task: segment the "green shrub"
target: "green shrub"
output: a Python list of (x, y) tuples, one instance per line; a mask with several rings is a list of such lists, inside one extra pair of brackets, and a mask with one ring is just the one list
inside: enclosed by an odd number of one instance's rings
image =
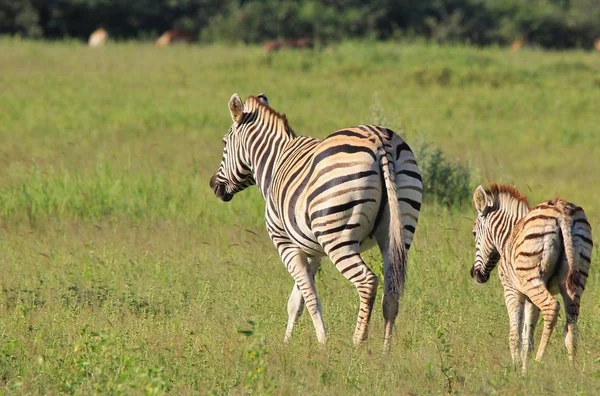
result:
[(417, 159), (423, 177), (424, 195), (424, 200), (432, 200), (449, 207), (467, 205), (471, 197), (472, 189), (471, 180), (473, 171), (470, 166), (448, 158), (441, 148), (432, 145), (422, 140), (413, 147), (414, 154)]
[(310, 0), (301, 2), (272, 0), (262, 2), (252, 1), (241, 4), (232, 3), (226, 12), (222, 13), (212, 20), (202, 34), (203, 39), (209, 41), (226, 41), (254, 43), (277, 38), (311, 38), (322, 42), (332, 39), (361, 36), (374, 30), (376, 19), (380, 13), (369, 10), (365, 6), (340, 7), (317, 0)]

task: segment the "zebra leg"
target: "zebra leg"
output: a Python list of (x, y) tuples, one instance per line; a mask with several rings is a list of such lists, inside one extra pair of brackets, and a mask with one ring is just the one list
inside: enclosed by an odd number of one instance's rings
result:
[[(318, 341), (324, 345), (327, 341), (325, 325), (322, 316), (322, 310), (314, 282), (314, 273), (312, 273), (306, 253), (299, 249), (294, 249), (293, 251), (287, 250), (283, 256), (284, 258), (284, 263), (296, 283), (294, 287), (299, 289), (301, 298), (302, 298), (307, 309), (311, 316), (315, 329)], [(296, 305), (293, 314), (297, 317), (301, 311), (301, 306)], [(294, 298), (293, 302), (298, 302), (299, 298), (293, 290), (290, 299)], [(290, 313), (289, 304), (288, 300), (288, 313)]]
[(509, 336), (509, 344), (513, 365), (516, 367), (519, 362), (521, 345), (520, 334), (523, 320), (523, 313), (525, 296), (513, 288), (505, 287), (505, 301), (509, 317), (509, 323), (510, 327)]
[[(300, 290), (295, 282), (292, 291), (288, 300), (288, 322), (284, 342), (286, 343), (290, 341), (293, 331), (293, 329), (304, 308), (304, 299)], [(312, 281), (314, 284), (314, 277), (320, 265), (320, 257), (309, 257), (308, 259), (310, 275)]]
[(563, 300), (565, 306), (566, 320), (564, 331), (565, 339), (565, 345), (567, 349), (569, 361), (572, 363), (575, 357), (577, 348), (578, 328), (577, 324), (579, 313), (579, 308), (580, 296), (576, 295), (574, 298), (569, 295), (564, 285), (560, 285), (560, 290)]
[(335, 254), (330, 255), (331, 260), (335, 263), (336, 268), (342, 273), (344, 277), (353, 283), (358, 292), (360, 300), (360, 306), (353, 341), (356, 347), (366, 340), (368, 335), (368, 326), (377, 292), (378, 282), (378, 278), (367, 266), (359, 254), (360, 250), (359, 243), (354, 244), (343, 246), (335, 250)]
[(544, 320), (544, 326), (539, 347), (536, 356), (536, 361), (542, 360), (544, 354), (548, 343), (557, 321), (560, 305), (558, 302), (547, 289), (544, 283), (540, 282), (537, 287), (529, 290), (529, 297), (531, 300), (541, 311), (542, 316)]
[(295, 283), (294, 284), (292, 291), (289, 297), (287, 306), (288, 314), (288, 322), (286, 332), (284, 338), (284, 343), (288, 343), (290, 341), (293, 331), (294, 326), (296, 322), (300, 316), (303, 310), (304, 306), (304, 300), (301, 291)]
[(523, 366), (523, 371), (526, 371), (526, 362), (534, 347), (534, 337), (535, 329), (537, 322), (539, 318), (540, 310), (532, 302), (527, 299), (525, 302), (524, 313), (524, 321), (522, 335), (522, 349), (521, 358)]

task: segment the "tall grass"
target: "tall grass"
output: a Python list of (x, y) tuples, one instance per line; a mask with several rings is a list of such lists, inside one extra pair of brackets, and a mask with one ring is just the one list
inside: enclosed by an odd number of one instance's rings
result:
[(4, 222), (25, 221), (35, 224), (46, 219), (72, 218), (81, 221), (92, 221), (119, 215), (135, 221), (145, 218), (170, 218), (177, 219), (184, 217), (197, 207), (200, 191), (198, 180), (188, 173), (175, 178), (168, 178), (163, 174), (152, 169), (143, 174), (114, 170), (109, 163), (99, 162), (90, 173), (76, 170), (31, 167), (14, 170), (11, 175), (16, 181), (0, 193), (0, 216)]

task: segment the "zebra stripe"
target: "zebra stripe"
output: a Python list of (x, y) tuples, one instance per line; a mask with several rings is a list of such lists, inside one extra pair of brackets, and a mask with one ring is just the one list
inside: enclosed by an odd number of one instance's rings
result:
[(383, 306), (385, 322), (384, 347), (389, 347), (393, 325), (398, 311), (398, 301), (404, 287), (407, 253), (412, 243), (422, 201), (422, 180), (417, 163), (410, 148), (398, 135), (386, 128), (370, 125), (362, 125), (337, 131), (323, 139), (295, 135), (286, 118), (269, 107), (266, 96), (249, 97), (244, 104), (235, 93), (229, 103), (233, 124), (224, 139), (225, 145), (220, 166), (209, 182), (216, 196), (225, 201), (252, 184), (257, 185), (266, 202), (265, 218), (268, 233), (282, 260), (295, 282), (288, 304), (288, 325), (284, 340), (289, 341), (296, 321), (305, 305), (311, 315), (319, 342), (326, 342), (326, 332), (314, 280), (322, 256), (328, 256), (342, 275), (354, 284), (361, 299), (354, 337), (355, 345), (365, 340), (379, 280), (363, 261), (360, 253), (376, 244), (382, 252), (384, 269), (384, 291)]
[[(510, 331), (509, 342), (513, 363), (521, 362), (525, 372), (527, 355), (533, 350), (534, 329), (540, 313), (544, 319), (544, 327), (536, 358), (541, 361), (558, 317), (559, 302), (552, 296), (560, 292), (564, 301), (567, 320), (565, 342), (570, 360), (573, 360), (576, 350), (577, 323), (581, 296), (584, 290), (589, 270), (592, 247), (591, 227), (582, 208), (560, 199), (543, 202), (530, 210), (526, 199), (514, 187), (493, 185), (486, 189), (480, 186), (476, 189), (473, 199), (478, 213), (473, 232), (476, 243), (475, 263), (471, 269), (471, 276), (479, 282), (487, 282), (490, 273), (500, 260), (499, 275), (505, 291), (505, 299), (510, 321)], [(518, 333), (524, 316), (525, 321), (521, 338)]]

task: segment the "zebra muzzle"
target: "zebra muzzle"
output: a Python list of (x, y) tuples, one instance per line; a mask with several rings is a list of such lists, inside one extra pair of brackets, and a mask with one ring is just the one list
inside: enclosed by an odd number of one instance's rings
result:
[(475, 265), (473, 265), (470, 272), (472, 279), (476, 280), (479, 283), (485, 283), (489, 280), (490, 274), (488, 273), (485, 274), (478, 270), (476, 270)]
[(213, 190), (216, 196), (223, 201), (226, 202), (230, 201), (233, 197), (233, 194), (227, 193), (225, 185), (216, 181), (216, 175), (213, 175), (210, 180), (210, 186)]

